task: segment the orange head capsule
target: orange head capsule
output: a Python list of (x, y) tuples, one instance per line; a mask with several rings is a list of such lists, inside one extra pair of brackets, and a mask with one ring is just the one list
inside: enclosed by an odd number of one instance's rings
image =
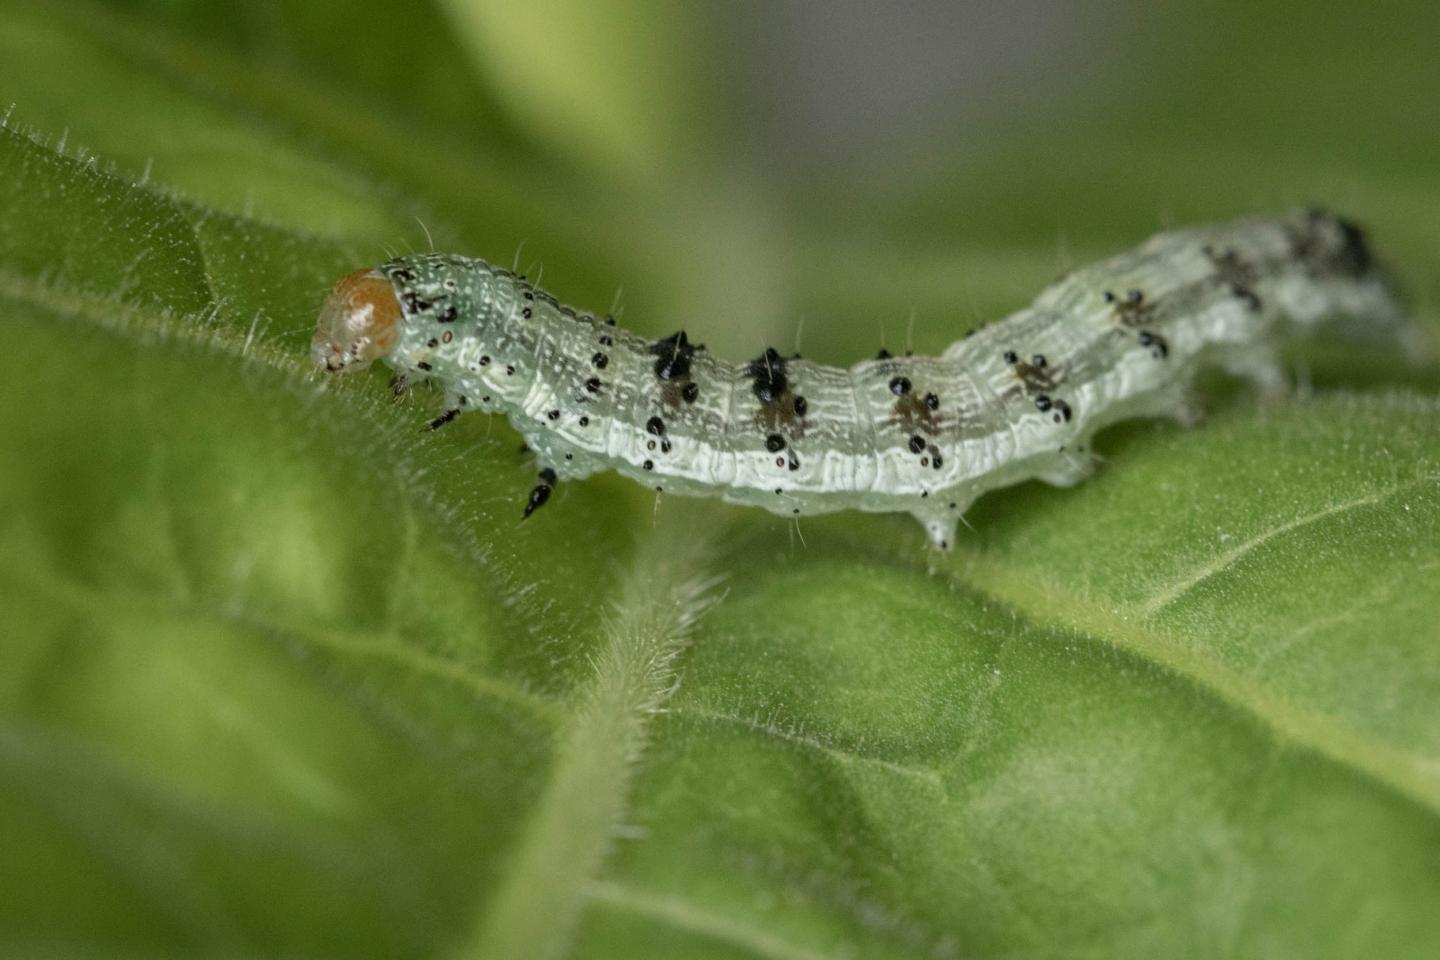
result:
[(376, 270), (360, 270), (346, 276), (337, 283), (322, 306), (311, 348), (312, 361), (333, 374), (363, 369), (391, 352), (397, 343), (402, 312), (390, 281)]

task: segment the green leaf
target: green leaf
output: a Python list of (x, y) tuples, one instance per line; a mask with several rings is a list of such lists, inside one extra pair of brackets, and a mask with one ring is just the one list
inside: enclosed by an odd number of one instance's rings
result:
[[(16, 2), (0, 23), (0, 84), (17, 102), (0, 135), (0, 686), (0, 952), (7, 956), (943, 957), (948, 956), (1428, 956), (1440, 934), (1440, 370), (1405, 367), (1380, 344), (1315, 343), (1295, 353), (1314, 390), (1268, 406), (1218, 379), (1201, 387), (1212, 414), (1198, 429), (1131, 423), (1102, 434), (1103, 471), (1070, 491), (1029, 484), (982, 498), (955, 553), (934, 557), (910, 518), (842, 515), (790, 524), (715, 503), (663, 499), (611, 476), (566, 485), (542, 514), (519, 522), (533, 474), (509, 428), (471, 416), (432, 434), (433, 391), (393, 400), (382, 371), (337, 384), (310, 370), (305, 349), (320, 298), (343, 273), (427, 241), (506, 261), (522, 241), (564, 300), (604, 307), (623, 280), (630, 326), (660, 334), (684, 322), (731, 356), (808, 315), (806, 354), (846, 363), (916, 308), (915, 348), (930, 351), (1026, 300), (1061, 267), (1139, 242), (1164, 210), (1193, 221), (1322, 199), (1363, 219), (1436, 333), (1435, 103), (1405, 101), (1427, 87), (1433, 32), (1341, 4), (1305, 18), (1250, 3), (1167, 17), (1155, 49), (1113, 38), (1147, 82), (1092, 90), (1090, 107), (1033, 105), (1029, 127), (986, 118), (987, 147), (952, 157), (944, 130), (878, 177), (750, 172), (732, 124), (739, 97), (718, 27), (662, 4), (544, 5), (512, 18), (478, 5), (259, 3), (236, 9), (148, 0)], [(1346, 52), (1317, 74), (1315, 51)]]

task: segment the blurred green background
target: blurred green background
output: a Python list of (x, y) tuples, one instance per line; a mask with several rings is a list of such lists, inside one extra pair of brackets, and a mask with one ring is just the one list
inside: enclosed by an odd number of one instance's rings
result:
[[(424, 388), (392, 403), (382, 370), (337, 387), (313, 376), (304, 355), (319, 300), (342, 273), (432, 244), (520, 266), (567, 302), (603, 309), (619, 296), (625, 324), (654, 336), (682, 327), (731, 359), (800, 340), (808, 357), (845, 364), (885, 343), (928, 352), (1021, 305), (1064, 269), (1123, 250), (1165, 227), (1321, 204), (1362, 221), (1430, 334), (1440, 334), (1439, 9), (1429, 3), (923, 3), (375, 2), (2, 1), (0, 21), (0, 305), (7, 339), (0, 380), (0, 954), (7, 956), (1043, 957), (1432, 956), (1440, 925), (1440, 372), (1378, 346), (1317, 342), (1289, 354), (1308, 391), (1267, 408), (1220, 378), (1203, 386), (1210, 420), (1195, 431), (1141, 422), (1102, 435), (1103, 471), (1074, 491), (1029, 484), (982, 499), (953, 557), (929, 557), (910, 518), (840, 515), (793, 526), (764, 514), (655, 496), (610, 476), (567, 485), (531, 523), (516, 522), (534, 473), (507, 427), (470, 416), (431, 436), (420, 429), (440, 400)], [(693, 580), (711, 583), (698, 625), (681, 624)]]

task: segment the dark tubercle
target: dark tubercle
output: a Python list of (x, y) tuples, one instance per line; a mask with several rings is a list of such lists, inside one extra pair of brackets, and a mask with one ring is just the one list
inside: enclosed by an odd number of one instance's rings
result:
[(1216, 280), (1224, 286), (1228, 287), (1232, 294), (1245, 301), (1248, 307), (1253, 310), (1260, 310), (1264, 303), (1252, 287), (1259, 278), (1258, 272), (1253, 264), (1247, 263), (1232, 249), (1218, 250), (1208, 245), (1203, 248), (1203, 252), (1213, 265)]
[(653, 374), (662, 382), (661, 399), (670, 408), (678, 407), (681, 401), (687, 404), (694, 404), (699, 396), (699, 387), (690, 379), (691, 365), (695, 352), (704, 349), (703, 345), (691, 344), (685, 332), (681, 330), (650, 345), (647, 352), (656, 357)]
[(1354, 222), (1341, 218), (1335, 218), (1342, 235), (1342, 247), (1331, 259), (1335, 269), (1350, 276), (1362, 276), (1374, 268), (1374, 260), (1363, 230)]
[[(1318, 273), (1333, 272), (1358, 278), (1374, 269), (1375, 263), (1362, 229), (1353, 222), (1322, 210), (1314, 209), (1307, 211), (1305, 223), (1289, 230), (1293, 254), (1313, 271)], [(1336, 247), (1322, 231), (1322, 225), (1333, 225), (1340, 235), (1340, 244)]]
[(1148, 331), (1141, 331), (1138, 335), (1138, 341), (1141, 346), (1150, 349), (1153, 356), (1157, 359), (1163, 359), (1168, 355), (1169, 349), (1167, 340), (1161, 335)]
[(1146, 325), (1154, 319), (1155, 305), (1146, 300), (1144, 293), (1138, 289), (1131, 289), (1122, 297), (1118, 297), (1113, 291), (1107, 290), (1102, 293), (1104, 301), (1113, 306), (1117, 319), (1126, 326), (1135, 327)]
[(657, 358), (654, 365), (655, 376), (665, 381), (686, 379), (689, 374), (695, 349), (703, 349), (690, 343), (685, 331), (681, 330), (650, 345), (648, 352)]
[(755, 395), (764, 403), (771, 403), (778, 399), (786, 392), (788, 384), (786, 376), (786, 360), (772, 348), (767, 347), (764, 353), (746, 366), (745, 375), (753, 379), (752, 388)]
[[(916, 389), (908, 378), (897, 376), (888, 381), (888, 389), (895, 398), (891, 422), (912, 433), (918, 431), (930, 435), (936, 434), (941, 426), (937, 412), (940, 407), (940, 399), (937, 394)], [(916, 434), (909, 439), (911, 449), (918, 453), (924, 450), (924, 439)]]
[(1015, 374), (1022, 384), (1026, 393), (1032, 396), (1053, 390), (1062, 380), (1060, 371), (1049, 365), (1043, 354), (1035, 354), (1029, 362), (1017, 361), (1012, 364)]

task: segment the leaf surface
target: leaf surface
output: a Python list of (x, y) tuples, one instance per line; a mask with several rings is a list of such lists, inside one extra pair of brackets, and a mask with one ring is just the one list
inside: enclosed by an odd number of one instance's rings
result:
[[(603, 308), (623, 280), (628, 325), (658, 335), (682, 322), (730, 356), (794, 336), (786, 318), (808, 314), (806, 355), (848, 363), (916, 308), (915, 349), (930, 351), (1021, 304), (1063, 267), (1127, 247), (1160, 226), (1324, 199), (1364, 220), (1436, 333), (1434, 103), (1404, 105), (1432, 62), (1427, 30), (1393, 28), (1341, 4), (1294, 23), (1250, 5), (1216, 6), (1202, 32), (1180, 12), (1134, 55), (1152, 74), (1029, 128), (989, 118), (994, 143), (950, 157), (944, 130), (884, 177), (760, 176), (728, 155), (736, 70), (706, 26), (662, 6), (593, 4), (529, 58), (533, 19), (565, 20), (562, 2), (511, 23), (498, 7), (356, 4), (342, 18), (321, 2), (220, 6), (11, 2), (0, 28), (0, 84), (17, 103), (0, 134), (0, 606), (0, 953), (41, 956), (233, 955), (559, 957), (1426, 956), (1440, 930), (1440, 406), (1435, 365), (1406, 368), (1381, 344), (1317, 343), (1296, 350), (1313, 390), (1270, 406), (1217, 379), (1201, 385), (1211, 416), (1198, 429), (1131, 423), (1101, 435), (1102, 471), (1074, 490), (1029, 484), (982, 498), (955, 553), (931, 557), (910, 518), (842, 515), (789, 524), (720, 504), (666, 499), (610, 476), (569, 484), (531, 521), (518, 518), (534, 474), (507, 426), (471, 416), (432, 434), (433, 390), (392, 401), (384, 372), (328, 383), (309, 369), (305, 351), (319, 299), (345, 271), (430, 242), (507, 262), (522, 241), (562, 300)], [(635, 58), (594, 84), (584, 74), (634, 42)], [(1318, 49), (1349, 53), (1319, 79), (1306, 65)]]

